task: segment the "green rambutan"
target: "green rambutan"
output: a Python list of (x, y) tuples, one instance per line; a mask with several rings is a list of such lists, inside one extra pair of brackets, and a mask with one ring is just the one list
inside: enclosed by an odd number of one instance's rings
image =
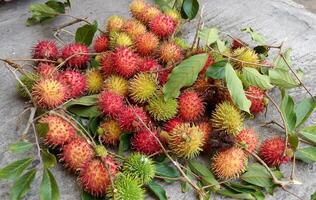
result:
[(215, 130), (220, 131), (226, 131), (227, 133), (235, 135), (242, 130), (243, 126), (243, 116), (241, 112), (233, 105), (229, 102), (224, 102), (217, 105), (215, 111), (213, 111), (211, 121), (213, 126)]
[(192, 122), (197, 120), (204, 114), (205, 108), (205, 104), (203, 100), (199, 95), (199, 94), (193, 91), (185, 91), (179, 96), (178, 101), (178, 106), (179, 104), (178, 110), (179, 116), (185, 121), (187, 121)]
[(122, 131), (119, 124), (116, 120), (109, 118), (110, 119), (106, 119), (103, 123), (102, 122), (98, 130), (98, 134), (101, 135), (101, 138), (104, 143), (109, 144), (115, 145), (119, 142), (120, 136), (122, 133)]
[(160, 60), (165, 63), (176, 63), (180, 61), (183, 58), (182, 49), (173, 42), (164, 42), (160, 47), (159, 52)]
[(158, 88), (158, 84), (156, 79), (154, 75), (152, 74), (144, 73), (140, 73), (136, 75), (135, 76), (130, 82), (129, 85), (129, 91), (131, 96), (134, 101), (141, 103), (143, 103), (147, 101), (154, 96)]
[(237, 68), (246, 67), (257, 67), (259, 62), (259, 58), (255, 51), (251, 49), (244, 47), (240, 47), (242, 48), (238, 48), (233, 51), (233, 57), (239, 60), (234, 62), (234, 66)]
[(148, 32), (143, 34), (142, 34), (137, 37), (135, 41), (135, 46), (137, 50), (138, 53), (145, 56), (154, 53), (154, 52), (157, 48), (159, 44), (159, 38), (154, 34), (150, 32)]
[(121, 31), (121, 29), (125, 21), (123, 17), (122, 16), (114, 15), (112, 16), (110, 16), (107, 21), (106, 28), (108, 32)]
[(23, 74), (20, 78), (20, 82), (21, 80), (22, 84), (19, 82), (17, 82), (16, 86), (16, 90), (18, 94), (22, 97), (26, 99), (30, 99), (30, 97), (29, 95), (31, 94), (33, 86), (37, 81), (39, 78), (37, 74), (33, 73), (25, 73), (27, 74)]
[(130, 36), (126, 33), (122, 32), (111, 32), (110, 35), (110, 44), (111, 48), (122, 47), (129, 47), (133, 45), (133, 41)]
[(137, 20), (133, 19), (129, 19), (131, 20), (128, 20), (123, 24), (122, 31), (126, 33), (134, 40), (140, 35), (146, 33), (147, 29), (146, 28), (142, 23)]
[(177, 115), (178, 107), (178, 103), (176, 99), (171, 99), (165, 100), (163, 96), (164, 95), (158, 95), (156, 96), (155, 96), (151, 99), (148, 102), (147, 110), (154, 119), (158, 121), (165, 121), (170, 119)]
[(256, 134), (253, 129), (243, 129), (242, 131), (237, 134), (235, 138), (237, 142), (250, 152), (253, 152), (256, 148), (258, 142)]
[(122, 77), (117, 75), (113, 75), (106, 79), (104, 84), (104, 88), (109, 91), (117, 94), (123, 96), (127, 96), (128, 92), (128, 81)]
[(95, 68), (92, 69), (87, 71), (85, 77), (86, 75), (86, 81), (87, 89), (90, 94), (94, 94), (98, 93), (102, 90), (103, 84), (103, 76), (100, 70)]

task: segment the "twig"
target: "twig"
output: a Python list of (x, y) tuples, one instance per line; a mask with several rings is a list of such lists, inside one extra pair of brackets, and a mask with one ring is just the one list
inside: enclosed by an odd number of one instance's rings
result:
[(287, 192), (295, 197), (300, 200), (305, 200), (294, 193), (288, 190), (284, 187), (281, 188), (286, 192)]
[(315, 143), (310, 142), (306, 140), (299, 137), (299, 141), (304, 143), (307, 144), (312, 145), (310, 146), (315, 146)]
[(74, 57), (80, 55), (90, 55), (88, 56), (99, 55), (103, 53), (103, 52), (99, 53), (76, 53), (70, 56), (58, 65), (56, 66), (55, 70), (61, 69), (60, 68), (64, 65), (65, 65), (67, 61), (68, 61)]
[[(43, 163), (41, 155), (41, 148), (40, 148), (38, 136), (36, 128), (34, 123), (32, 123), (33, 130), (35, 138), (37, 149), (38, 150), (37, 153), (41, 164), (43, 165)], [(32, 107), (34, 108), (31, 108), (31, 115), (33, 115), (33, 119), (36, 112), (36, 107)]]
[(159, 176), (155, 176), (155, 178), (162, 179), (172, 180), (176, 181), (180, 180), (181, 181), (186, 181), (182, 179), (184, 178), (182, 177), (175, 177), (177, 178), (169, 177)]
[(283, 126), (279, 123), (273, 120), (270, 121), (265, 123), (266, 124), (261, 125), (261, 127), (268, 126), (266, 125), (274, 124), (280, 127), (280, 128), (284, 129), (284, 126)]
[(204, 6), (203, 4), (201, 11), (198, 21), (198, 23), (194, 38), (194, 41), (193, 42), (190, 50), (192, 51), (193, 50), (195, 45), (196, 45), (199, 31), (200, 31), (201, 26), (202, 18), (204, 7)]
[[(94, 25), (89, 21), (86, 19), (88, 18), (82, 18), (78, 17), (68, 14), (61, 14), (61, 15), (70, 17), (75, 19), (86, 23), (90, 25)], [(104, 31), (99, 28), (98, 27), (98, 31), (102, 33), (102, 34), (106, 34)]]

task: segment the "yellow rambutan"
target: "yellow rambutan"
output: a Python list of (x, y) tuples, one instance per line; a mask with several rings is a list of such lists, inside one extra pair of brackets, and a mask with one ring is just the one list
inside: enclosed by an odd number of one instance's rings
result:
[(234, 50), (232, 54), (234, 55), (232, 56), (238, 60), (234, 61), (234, 65), (236, 68), (247, 67), (257, 67), (259, 62), (259, 58), (257, 54), (256, 54), (254, 50), (245, 47), (241, 47)]
[(129, 19), (131, 20), (128, 20), (123, 24), (122, 31), (128, 34), (132, 39), (136, 39), (139, 35), (144, 34), (146, 31), (146, 27), (140, 22), (134, 19)]
[(112, 49), (113, 47), (113, 49), (117, 47), (128, 47), (133, 45), (133, 42), (131, 38), (127, 33), (121, 32), (111, 32), (110, 35), (110, 45)]
[(148, 101), (150, 98), (154, 96), (157, 90), (158, 84), (156, 78), (153, 74), (145, 73), (138, 73), (130, 82), (129, 87), (129, 91), (131, 96), (133, 100), (142, 103)]
[(106, 90), (113, 92), (122, 96), (126, 96), (128, 93), (128, 81), (122, 77), (117, 75), (112, 75), (105, 81), (104, 86)]
[(86, 75), (86, 79), (87, 87), (88, 92), (94, 94), (100, 92), (102, 90), (103, 82), (103, 77), (101, 71), (98, 69), (92, 69), (88, 71), (87, 71)]
[(108, 118), (110, 119), (105, 120), (100, 126), (98, 130), (98, 132), (101, 136), (102, 141), (107, 144), (109, 144), (116, 145), (119, 140), (122, 131), (119, 124), (116, 120), (112, 119)]
[(112, 15), (114, 16), (110, 16), (107, 21), (106, 28), (108, 32), (119, 31), (120, 31), (123, 25), (125, 20), (124, 19), (123, 17), (116, 15)]

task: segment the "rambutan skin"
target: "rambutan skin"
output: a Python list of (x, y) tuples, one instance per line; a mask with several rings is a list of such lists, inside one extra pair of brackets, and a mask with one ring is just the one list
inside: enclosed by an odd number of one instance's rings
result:
[[(100, 135), (103, 142), (107, 144), (115, 145), (119, 142), (120, 136), (122, 133), (122, 131), (120, 127), (118, 122), (116, 120), (112, 119), (108, 118), (110, 119), (106, 119), (100, 126), (100, 127), (102, 130)], [(98, 132), (100, 132), (99, 130)]]
[(193, 91), (185, 91), (179, 96), (178, 103), (179, 106), (178, 109), (179, 116), (185, 121), (187, 121), (192, 122), (197, 120), (204, 114), (205, 110), (204, 102), (202, 99), (199, 95), (199, 94)]
[(212, 131), (212, 126), (210, 122), (208, 121), (202, 121), (198, 123), (197, 122), (197, 126), (201, 131), (203, 133), (204, 139), (205, 143), (204, 141), (203, 151), (205, 151), (209, 149), (209, 138), (211, 137)]
[(123, 25), (125, 20), (124, 19), (122, 16), (115, 15), (108, 17), (106, 28), (108, 32), (120, 31)]
[(122, 31), (126, 33), (134, 40), (141, 35), (147, 32), (146, 27), (147, 26), (145, 26), (137, 20), (133, 19), (131, 19), (126, 21), (125, 21), (122, 27)]
[(135, 46), (137, 50), (138, 53), (144, 56), (151, 55), (157, 48), (159, 44), (159, 38), (154, 34), (150, 32), (149, 32), (142, 34), (137, 37), (136, 39)]
[(140, 61), (139, 70), (141, 72), (147, 72), (151, 71), (158, 70), (161, 68), (162, 68), (158, 62), (154, 59), (150, 58), (147, 57), (147, 58), (142, 59), (141, 63)]
[(221, 151), (214, 155), (211, 161), (211, 168), (217, 177), (221, 179), (222, 180), (227, 180), (232, 178), (236, 178), (242, 173), (245, 171), (247, 163), (247, 157), (244, 152), (240, 149), (236, 147), (231, 147), (231, 148)]
[(16, 86), (16, 90), (18, 94), (22, 97), (26, 99), (30, 99), (30, 95), (32, 91), (32, 89), (34, 85), (37, 81), (39, 78), (37, 74), (33, 73), (25, 73), (27, 74), (23, 74), (20, 78), (20, 80), (24, 85), (24, 86), (19, 82), (17, 82)]
[(132, 1), (129, 6), (130, 12), (132, 13), (133, 17), (134, 17), (139, 20), (141, 20), (142, 14), (144, 11), (147, 5), (144, 0), (132, 0)]
[(246, 91), (246, 96), (251, 102), (250, 112), (253, 114), (257, 114), (264, 111), (265, 107), (265, 103), (264, 100), (265, 94), (263, 90), (255, 86), (249, 86)]
[(100, 61), (101, 69), (104, 75), (107, 76), (111, 76), (109, 75), (113, 74), (114, 70), (113, 61), (113, 54), (114, 56), (113, 52), (107, 52), (103, 54), (102, 55)]
[(64, 163), (67, 168), (74, 172), (78, 171), (82, 168), (83, 164), (87, 162), (92, 159), (95, 155), (94, 151), (90, 144), (83, 138), (79, 137), (72, 140), (67, 144), (62, 147), (61, 159)]
[(237, 134), (235, 138), (238, 143), (242, 145), (244, 145), (247, 150), (247, 151), (252, 152), (255, 150), (258, 142), (256, 134), (253, 129), (243, 129), (242, 131)]
[(148, 5), (148, 6), (145, 7), (143, 12), (141, 13), (140, 20), (141, 21), (146, 24), (149, 25), (152, 20), (158, 16), (162, 14), (158, 7)]
[(149, 132), (148, 130), (144, 130), (140, 131), (133, 136), (131, 140), (132, 148), (136, 151), (147, 155), (151, 155), (151, 154), (160, 152), (161, 151), (161, 147), (157, 139), (159, 139), (159, 135), (158, 135), (157, 131), (153, 131)]
[(169, 76), (172, 71), (171, 67), (170, 69), (166, 69), (162, 70), (159, 72), (158, 73), (158, 80), (160, 85), (162, 85), (166, 84), (166, 83), (168, 80)]
[(122, 130), (133, 132), (137, 132), (145, 129), (145, 125), (147, 126), (151, 123), (150, 119), (147, 114), (142, 107), (132, 106), (127, 106), (119, 113), (118, 117), (118, 121)]
[(118, 47), (129, 47), (133, 45), (133, 41), (131, 37), (126, 33), (122, 32), (111, 32), (110, 35), (110, 45), (112, 49), (114, 49)]
[(99, 107), (103, 114), (112, 116), (116, 116), (120, 114), (124, 108), (125, 106), (125, 104), (122, 96), (119, 95), (109, 91), (102, 91), (98, 98), (98, 103)]
[(80, 96), (85, 93), (85, 92), (87, 88), (86, 81), (86, 77), (78, 71), (72, 70), (67, 70), (60, 73), (59, 74), (57, 78), (61, 83), (67, 87), (68, 87), (66, 95), (67, 95), (67, 98), (75, 98)]
[(163, 95), (158, 95), (149, 100), (148, 104), (147, 109), (149, 113), (155, 120), (160, 121), (165, 121), (170, 119), (176, 116), (178, 109), (178, 103), (176, 99), (169, 99), (165, 101)]
[(262, 159), (264, 161), (270, 166), (272, 167), (276, 167), (282, 164), (282, 163), (286, 163), (291, 159), (285, 155), (284, 154), (284, 153), (286, 149), (285, 143), (285, 139), (282, 137), (275, 137), (273, 138), (267, 139), (261, 144), (259, 152), (259, 155)]
[(169, 132), (173, 132), (171, 131), (177, 126), (183, 123), (184, 122), (181, 118), (177, 117), (176, 117), (174, 118), (173, 118), (166, 122), (163, 127), (165, 131)]
[(106, 79), (104, 84), (104, 88), (109, 91), (117, 94), (123, 96), (127, 96), (128, 92), (128, 81), (122, 77), (121, 76), (113, 75)]
[(131, 49), (125, 48), (117, 48), (114, 53), (113, 58), (113, 63), (115, 67), (117, 73), (127, 78), (129, 78), (135, 74), (138, 70), (139, 64), (139, 60), (138, 55), (134, 53)]
[(157, 16), (152, 20), (151, 21), (149, 25), (150, 29), (150, 30), (158, 36), (163, 38), (164, 37), (168, 37), (172, 35), (175, 31), (176, 29), (176, 25), (172, 18), (169, 16), (162, 14)]
[(96, 69), (91, 69), (87, 71), (85, 75), (86, 79), (86, 84), (87, 90), (90, 94), (94, 94), (98, 93), (102, 90), (103, 84), (103, 77), (101, 71), (102, 70)]
[(41, 117), (38, 121), (38, 123), (43, 124), (48, 124), (49, 129), (45, 136), (44, 140), (47, 145), (52, 147), (61, 146), (69, 142), (75, 137), (76, 133), (76, 131), (74, 127), (68, 122), (64, 119), (58, 116), (52, 115), (48, 115)]
[(251, 49), (244, 47), (240, 47), (242, 48), (238, 48), (233, 51), (233, 58), (234, 56), (237, 60), (234, 64), (234, 65), (236, 68), (247, 67), (257, 67), (259, 62), (259, 58), (255, 51)]
[(93, 49), (94, 47), (95, 52), (99, 53), (102, 52), (106, 51), (108, 49), (109, 45), (109, 38), (108, 40), (107, 36), (103, 35), (99, 35), (101, 36), (98, 36), (94, 42)]
[(55, 43), (55, 42), (47, 40), (43, 40), (43, 41), (38, 42), (35, 46), (33, 50), (33, 58), (36, 59), (42, 59), (53, 60), (57, 60), (57, 59), (59, 55), (58, 49)]
[(36, 71), (40, 76), (45, 78), (56, 77), (58, 75), (58, 71), (54, 64), (52, 64), (40, 62), (37, 66), (35, 70), (36, 70)]
[(154, 96), (158, 88), (158, 84), (154, 75), (152, 74), (140, 73), (136, 75), (135, 76), (131, 81), (130, 79), (129, 88), (130, 95), (134, 101), (141, 103), (143, 103), (147, 101)]
[(104, 165), (106, 165), (108, 171), (111, 176), (114, 177), (118, 174), (119, 170), (119, 166), (120, 167), (118, 162), (114, 159), (113, 158), (113, 157), (109, 155), (105, 156), (107, 157), (101, 158), (103, 162)]
[(164, 42), (160, 47), (159, 52), (160, 60), (165, 63), (176, 63), (180, 61), (183, 57), (182, 49), (173, 42)]
[(78, 68), (82, 68), (86, 66), (86, 63), (90, 60), (90, 56), (86, 54), (88, 54), (89, 53), (88, 48), (87, 46), (82, 44), (76, 43), (72, 43), (67, 45), (62, 49), (62, 57), (65, 61), (67, 58), (67, 60), (66, 64), (70, 67)]

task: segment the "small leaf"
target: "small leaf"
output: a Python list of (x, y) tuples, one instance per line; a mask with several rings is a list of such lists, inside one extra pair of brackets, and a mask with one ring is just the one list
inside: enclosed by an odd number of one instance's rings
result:
[(299, 159), (307, 163), (309, 163), (316, 162), (316, 147), (305, 147), (307, 148), (298, 149), (295, 154), (297, 159)]
[(97, 29), (98, 26), (96, 21), (93, 21), (95, 22), (91, 25), (90, 24), (82, 25), (84, 26), (78, 28), (75, 35), (75, 41), (79, 43), (84, 44), (88, 46), (91, 44), (95, 33), (96, 33)]
[(167, 83), (165, 84), (163, 88), (164, 98), (166, 99), (177, 98), (180, 94), (180, 89), (183, 87), (191, 86), (196, 80), (200, 71), (202, 70), (207, 60), (208, 56), (208, 54), (204, 53), (205, 54), (200, 54), (192, 56), (186, 59), (174, 68), (169, 76)]
[(311, 200), (316, 200), (316, 192), (314, 192), (311, 196)]
[(54, 154), (50, 153), (48, 149), (44, 150), (44, 148), (41, 152), (41, 155), (43, 162), (45, 168), (50, 168), (54, 167), (57, 163), (57, 162), (56, 158)]
[(288, 139), (288, 141), (291, 147), (294, 151), (297, 149), (299, 143), (299, 139), (297, 135), (293, 134), (289, 134)]
[(182, 6), (181, 12), (182, 18), (191, 20), (194, 19), (197, 14), (199, 10), (199, 4), (198, 0), (184, 0)]
[(218, 40), (219, 36), (218, 33), (218, 29), (216, 28), (202, 28), (204, 29), (200, 30), (199, 29), (198, 36), (201, 40), (205, 42), (206, 46), (208, 46), (214, 43)]
[(32, 169), (26, 173), (17, 180), (12, 187), (10, 192), (10, 196), (11, 200), (21, 200), (28, 191), (29, 191), (31, 183), (33, 182), (36, 174), (36, 169)]
[(93, 196), (90, 194), (84, 191), (82, 191), (81, 198), (81, 200), (104, 200), (104, 197), (97, 197)]
[(246, 27), (241, 30), (241, 31), (246, 33), (250, 34), (250, 35), (252, 39), (252, 40), (261, 45), (265, 44), (266, 42), (264, 36), (263, 36), (256, 32), (250, 27)]
[(54, 0), (50, 0), (45, 3), (45, 4), (51, 8), (53, 8), (56, 12), (61, 13), (65, 13), (65, 8), (64, 3), (57, 1)]
[(33, 144), (27, 141), (19, 141), (19, 142), (12, 144), (9, 146), (9, 150), (13, 153), (23, 153), (29, 150), (33, 147)]
[(221, 41), (223, 40), (217, 39), (216, 43), (217, 45), (217, 47), (220, 53), (223, 53), (227, 51), (228, 49), (228, 48), (225, 43), (226, 42)]
[(292, 97), (288, 95), (286, 91), (282, 91), (282, 99), (280, 108), (284, 117), (288, 128), (290, 132), (294, 130), (296, 123), (296, 114), (294, 110), (295, 103)]
[(162, 11), (172, 10), (170, 9), (172, 9), (172, 5), (170, 5), (171, 1), (169, 0), (155, 0), (155, 4), (157, 4)]
[(64, 105), (64, 108), (67, 108), (74, 105), (91, 106), (96, 105), (97, 99), (97, 95), (89, 95), (91, 96), (86, 96), (76, 99), (72, 100), (68, 102)]
[(310, 127), (306, 127), (301, 130), (300, 134), (306, 139), (316, 144), (316, 126), (308, 126)]
[(123, 155), (125, 151), (126, 152), (130, 147), (130, 139), (132, 136), (133, 135), (129, 133), (125, 133), (121, 135), (120, 138), (118, 153), (119, 155)]
[(227, 61), (220, 61), (218, 62), (217, 62), (212, 65), (208, 68), (206, 73), (206, 77), (210, 77), (214, 79), (221, 79), (225, 78), (225, 67), (227, 63)]
[(101, 115), (101, 113), (98, 107), (99, 106), (86, 106), (74, 105), (70, 107), (69, 106), (68, 111), (69, 111), (74, 114), (80, 117), (87, 118), (92, 118), (97, 117)]
[(247, 98), (245, 94), (241, 80), (238, 77), (235, 71), (230, 63), (227, 63), (225, 67), (225, 78), (227, 85), (227, 87), (234, 103), (238, 108), (249, 113), (250, 112), (249, 109), (251, 105), (251, 103)]
[(168, 199), (166, 193), (165, 189), (160, 185), (154, 181), (152, 179), (152, 181), (148, 183), (148, 187), (155, 195), (159, 200), (166, 200)]
[(298, 127), (304, 123), (307, 120), (314, 110), (316, 106), (316, 101), (311, 98), (305, 98), (297, 104), (295, 106), (295, 110), (296, 116), (297, 118), (295, 127), (297, 128)]
[(173, 167), (170, 166), (166, 163), (156, 163), (155, 166), (156, 171), (156, 175), (166, 177), (172, 178), (176, 178), (180, 176), (179, 172)]
[(290, 89), (299, 86), (299, 82), (292, 76), (288, 70), (286, 70), (278, 68), (274, 68), (269, 70), (269, 75), (271, 83), (276, 86), (287, 89)]
[(45, 137), (49, 130), (49, 126), (48, 123), (37, 123), (36, 126), (36, 130), (37, 134), (41, 137)]
[(270, 84), (270, 80), (268, 76), (260, 74), (258, 70), (254, 68), (246, 67), (245, 66), (242, 70), (243, 74), (243, 78), (251, 85), (257, 86), (258, 87), (264, 90), (267, 90), (273, 88), (273, 85)]
[(220, 189), (222, 190), (218, 190), (217, 193), (223, 196), (232, 197), (230, 198), (240, 199), (255, 200), (254, 196), (253, 196), (249, 193), (238, 193), (231, 190), (225, 189)]
[(39, 191), (40, 199), (41, 200), (58, 200), (59, 198), (59, 191), (57, 183), (53, 175), (49, 170), (49, 169), (44, 168), (43, 175)]
[[(278, 55), (274, 61), (273, 63), (276, 68), (279, 69), (287, 70), (288, 71), (289, 69), (286, 63), (282, 57), (280, 56), (282, 55)], [(283, 52), (283, 56), (290, 66), (292, 63), (291, 57), (292, 49), (288, 48), (290, 49), (286, 49), (284, 53)]]
[(33, 159), (34, 158), (28, 158), (24, 159), (13, 162), (10, 164), (1, 169), (0, 170), (0, 180), (3, 179), (15, 179), (20, 176), (27, 167), (32, 163)]

